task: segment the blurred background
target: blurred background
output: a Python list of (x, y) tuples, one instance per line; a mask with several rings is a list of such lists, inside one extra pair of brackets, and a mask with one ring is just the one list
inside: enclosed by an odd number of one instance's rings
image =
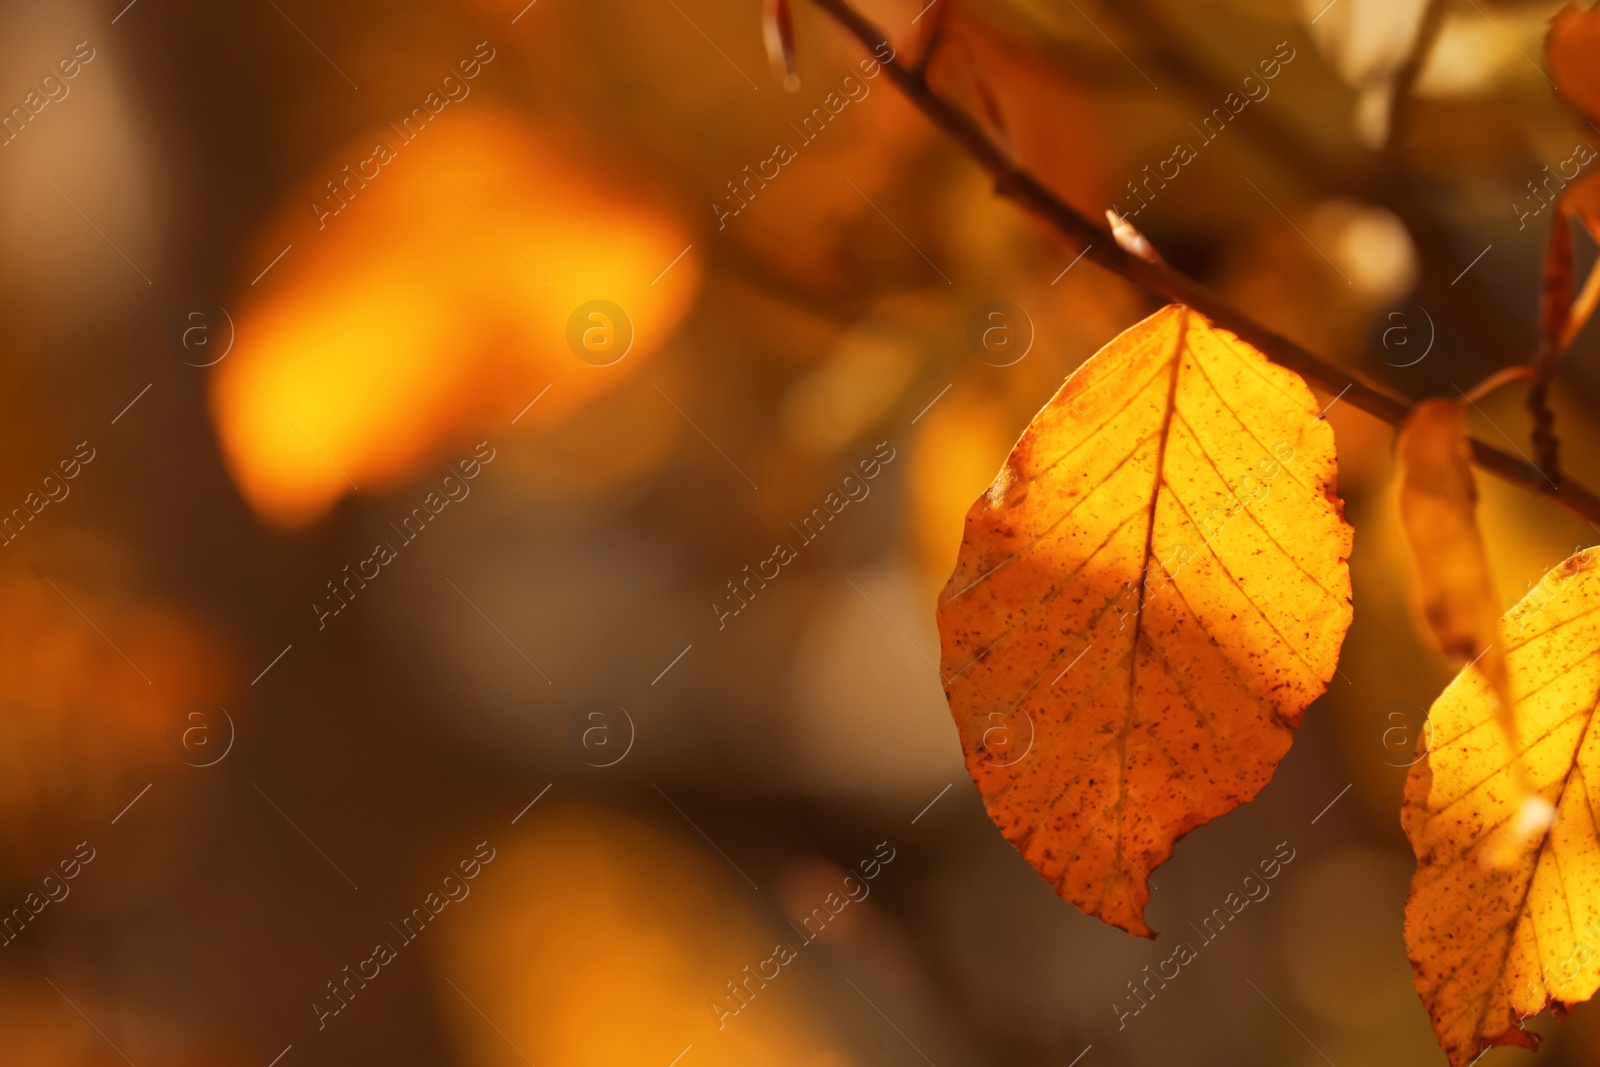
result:
[[(821, 11), (796, 0), (799, 86), (788, 92), (765, 52), (758, 0), (348, 2), (59, 0), (0, 8), (0, 302), (6, 358), (0, 361), (0, 915), (0, 1062), (32, 1065), (501, 1065), (1443, 1063), (1411, 981), (1400, 925), (1412, 863), (1397, 808), (1424, 709), (1452, 673), (1416, 635), (1393, 501), (1390, 428), (1334, 403), (1358, 611), (1334, 682), (1261, 797), (1182, 841), (1150, 900), (1156, 943), (1133, 940), (1065, 905), (994, 830), (966, 773), (935, 669), (934, 600), (954, 561), (963, 514), (1063, 377), (1155, 305), (1004, 202)], [(1115, 202), (1165, 256), (1274, 328), (1410, 397), (1451, 396), (1533, 351), (1540, 260), (1550, 215), (1528, 187), (1600, 135), (1552, 91), (1541, 57), (1552, 2), (937, 0), (861, 2), (906, 56), (935, 16), (945, 34), (929, 76), (1054, 189), (1094, 219)], [(1595, 532), (1556, 506), (1483, 478), (1485, 525), (1506, 604)], [(1254, 903), (1132, 1019), (1112, 1006), (1283, 842), (1294, 857)], [(1555, 395), (1567, 470), (1593, 486), (1599, 385), (1592, 328), (1569, 353)], [(1533, 1056), (1497, 1050), (1485, 1062), (1591, 1063), (1600, 1053), (1600, 1012), (1584, 1005)], [(1474, 433), (1507, 451), (1532, 453), (1518, 386), (1477, 405)], [(1006, 301), (1004, 346), (968, 343), (995, 301)], [(1141, 184), (1181, 141), (1196, 151), (1175, 180)], [(1218, 134), (1196, 129), (1233, 92), (1250, 99)]]

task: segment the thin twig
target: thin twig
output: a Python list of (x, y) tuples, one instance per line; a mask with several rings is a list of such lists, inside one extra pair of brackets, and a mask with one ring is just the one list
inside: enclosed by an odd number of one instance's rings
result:
[(943, 43), (950, 9), (957, 0), (933, 0), (920, 16), (925, 20), (920, 28), (916, 55), (912, 67), (918, 76), (925, 77), (931, 62)]
[(1530, 381), (1533, 377), (1533, 368), (1519, 364), (1504, 368), (1486, 377), (1470, 389), (1463, 391), (1463, 396), (1471, 403), (1476, 404), (1481, 402), (1501, 388), (1519, 381)]
[[(1420, 296), (1427, 306), (1446, 312), (1452, 321), (1461, 324), (1460, 336), (1493, 361), (1503, 360), (1504, 353), (1522, 350), (1523, 340), (1503, 301), (1475, 274), (1455, 286), (1449, 281), (1471, 251), (1463, 252), (1452, 229), (1437, 216), (1433, 193), (1417, 190), (1406, 178), (1400, 152), (1412, 110), (1402, 104), (1391, 117), (1390, 142), (1382, 152), (1349, 151), (1335, 155), (1269, 107), (1253, 109), (1249, 121), (1236, 124), (1243, 136), (1252, 140), (1271, 160), (1321, 196), (1347, 196), (1379, 204), (1395, 212), (1410, 235), (1421, 259)], [(1142, 47), (1191, 98), (1210, 107), (1240, 87), (1214, 75), (1191, 54), (1192, 34), (1184, 34), (1167, 13), (1154, 10), (1146, 0), (1121, 0), (1104, 6), (1108, 15), (1139, 34)], [(1397, 71), (1395, 92), (1408, 94), (1434, 34), (1429, 19), (1439, 17), (1426, 11), (1412, 51), (1417, 73), (1409, 73), (1409, 62)]]
[(1573, 250), (1570, 223), (1559, 196), (1551, 212), (1549, 233), (1542, 266), (1539, 308), (1539, 339), (1531, 364), (1531, 382), (1525, 403), (1533, 422), (1533, 439), (1537, 464), (1551, 483), (1562, 481), (1559, 465), (1559, 441), (1554, 431), (1555, 415), (1549, 404), (1549, 392), (1559, 361), (1572, 307), (1573, 273)]
[[(1031, 174), (1013, 164), (974, 120), (932, 91), (925, 79), (895, 58), (881, 65), (911, 102), (967, 152), (994, 179), (996, 192), (1044, 220), (1094, 262), (1152, 293), (1194, 309), (1263, 352), (1272, 361), (1293, 370), (1330, 393), (1342, 393), (1350, 404), (1398, 427), (1410, 411), (1409, 402), (1389, 394), (1358, 373), (1329, 362), (1286, 337), (1272, 331), (1207, 288), (1164, 263), (1152, 263), (1129, 254), (1080, 213), (1053, 194)], [(1600, 496), (1571, 480), (1552, 486), (1534, 466), (1473, 439), (1472, 450), (1477, 465), (1511, 483), (1552, 498), (1591, 522), (1600, 522)], [(870, 51), (888, 51), (887, 37), (845, 0), (814, 0)]]
[[(1423, 262), (1421, 281), (1428, 304), (1444, 307), (1463, 326), (1462, 335), (1491, 357), (1521, 348), (1519, 335), (1479, 275), (1444, 281), (1460, 257), (1454, 236), (1440, 221), (1425, 197), (1418, 196), (1406, 180), (1403, 153), (1413, 115), (1415, 86), (1443, 30), (1453, 0), (1427, 0), (1408, 53), (1393, 75), (1386, 142), (1380, 151), (1366, 154), (1364, 163), (1354, 167), (1324, 150), (1268, 110), (1260, 112), (1241, 128), (1302, 180), (1326, 194), (1345, 193), (1371, 199), (1394, 209), (1412, 236)], [(1571, 298), (1570, 277), (1565, 280), (1557, 322), (1548, 295), (1552, 285), (1547, 272), (1542, 322), (1551, 323), (1533, 360), (1534, 374), (1515, 373), (1508, 380), (1531, 380), (1533, 384), (1525, 401), (1533, 419), (1536, 463), (1551, 484), (1561, 481), (1553, 416), (1546, 398), (1558, 358), (1574, 330), (1561, 331)], [(1188, 39), (1150, 9), (1145, 0), (1120, 0), (1107, 10), (1131, 29), (1140, 28), (1147, 49), (1180, 86), (1205, 99), (1219, 97), (1231, 88), (1208, 73), (1190, 54)], [(1600, 298), (1600, 270), (1596, 270), (1596, 288), (1585, 295)], [(1570, 240), (1559, 262), (1570, 265)], [(1552, 233), (1552, 257), (1556, 239), (1567, 235)]]
[(1386, 135), (1386, 145), (1392, 154), (1400, 146), (1407, 128), (1414, 99), (1414, 90), (1418, 79), (1441, 34), (1451, 7), (1451, 0), (1430, 0), (1419, 18), (1418, 26), (1410, 48), (1404, 60), (1394, 74)]

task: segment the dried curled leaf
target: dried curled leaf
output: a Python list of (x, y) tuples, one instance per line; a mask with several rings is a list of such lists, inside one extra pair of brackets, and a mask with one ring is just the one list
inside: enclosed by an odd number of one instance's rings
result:
[[(1534, 1048), (1539, 1036), (1522, 1030), (1521, 1021), (1552, 1006), (1560, 1012), (1592, 996), (1600, 984), (1600, 843), (1591, 782), (1600, 783), (1600, 737), (1593, 733), (1600, 674), (1600, 552), (1589, 548), (1550, 571), (1501, 621), (1518, 734), (1528, 745), (1520, 754), (1541, 803), (1527, 804), (1513, 768), (1518, 755), (1496, 723), (1492, 691), (1481, 670), (1465, 668), (1433, 704), (1422, 754), (1408, 776), (1401, 821), (1419, 862), (1406, 909), (1405, 935), (1418, 991), (1453, 1066), (1464, 1067), (1490, 1046), (1511, 1044)], [(1554, 807), (1554, 823), (1538, 814)]]
[(796, 60), (795, 32), (790, 0), (765, 0), (763, 7), (763, 38), (773, 70), (781, 76), (785, 89), (791, 93), (800, 88)]
[(1064, 899), (1133, 934), (1153, 936), (1143, 917), (1148, 873), (1170, 856), (1177, 838), (1257, 795), (1287, 750), (1305, 707), (1327, 686), (1351, 612), (1347, 559), (1352, 535), (1332, 491), (1336, 468), (1332, 435), (1304, 381), (1189, 309), (1171, 305), (1124, 332), (1076, 371), (1031, 423), (990, 489), (969, 511), (960, 555), (938, 610), (946, 691), (972, 775), (997, 826)]
[(1402, 427), (1399, 445), (1401, 520), (1414, 562), (1422, 611), (1432, 635), (1445, 655), (1476, 662), (1500, 700), (1502, 724), (1511, 729), (1510, 702), (1502, 644), (1498, 631), (1499, 612), (1487, 555), (1476, 521), (1477, 489), (1472, 471), (1466, 414), (1457, 404), (1444, 400), (1429, 400), (1418, 403)]
[[(1591, 314), (1600, 295), (1600, 270), (1593, 270), (1575, 304), (1571, 299), (1573, 263), (1571, 237), (1566, 218), (1576, 215), (1593, 238), (1600, 230), (1596, 209), (1600, 188), (1593, 173), (1577, 179), (1578, 170), (1567, 174), (1564, 167), (1575, 162), (1580, 169), (1594, 159), (1593, 151), (1584, 141), (1577, 146), (1572, 157), (1556, 166), (1558, 208), (1551, 216), (1551, 236), (1546, 249), (1540, 308), (1541, 332), (1545, 349), (1557, 354), (1570, 345)], [(1545, 44), (1547, 65), (1557, 90), (1592, 123), (1600, 118), (1600, 71), (1593, 59), (1600, 46), (1600, 9), (1583, 10), (1569, 4), (1553, 16)], [(1528, 199), (1542, 200), (1536, 193)], [(1550, 189), (1548, 177), (1543, 189)]]
[(1555, 351), (1560, 352), (1569, 347), (1592, 315), (1600, 298), (1600, 265), (1592, 266), (1582, 289), (1572, 301), (1570, 308), (1558, 311), (1547, 306), (1561, 298), (1561, 267), (1550, 265), (1549, 259), (1565, 256), (1565, 291), (1570, 297), (1573, 267), (1571, 234), (1566, 221), (1567, 216), (1576, 216), (1592, 240), (1600, 241), (1600, 174), (1592, 173), (1572, 184), (1560, 197), (1562, 216), (1552, 222), (1552, 233), (1547, 253), (1547, 263), (1541, 303), (1541, 325), (1548, 345), (1553, 334)]

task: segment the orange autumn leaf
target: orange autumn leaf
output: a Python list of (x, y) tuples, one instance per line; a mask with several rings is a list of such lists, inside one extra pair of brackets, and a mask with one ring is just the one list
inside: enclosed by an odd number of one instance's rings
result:
[(1325, 689), (1351, 616), (1348, 558), (1352, 535), (1334, 493), (1334, 438), (1305, 382), (1187, 308), (1171, 305), (1124, 332), (1076, 371), (1034, 419), (992, 485), (967, 513), (965, 538), (938, 610), (945, 688), (972, 775), (1001, 831), (1066, 900), (1133, 934), (1153, 936), (1143, 917), (1148, 874), (1170, 856), (1177, 838), (1257, 795), (1287, 750), (1305, 707)]
[[(1561, 220), (1553, 223), (1547, 255), (1546, 277), (1541, 306), (1541, 314), (1548, 344), (1552, 339), (1558, 352), (1571, 345), (1600, 302), (1600, 269), (1592, 265), (1586, 282), (1575, 298), (1571, 297), (1573, 263), (1571, 234), (1566, 217), (1576, 217), (1593, 240), (1600, 241), (1600, 174), (1592, 173), (1571, 184), (1560, 196)], [(1564, 295), (1571, 300), (1570, 308), (1558, 309), (1550, 306)], [(1549, 260), (1564, 256), (1563, 267), (1552, 266)], [(1565, 293), (1559, 286), (1559, 273), (1565, 270)], [(1558, 285), (1552, 286), (1552, 274), (1558, 277)]]
[(1496, 722), (1493, 694), (1481, 671), (1463, 670), (1433, 704), (1421, 758), (1409, 772), (1401, 820), (1419, 862), (1406, 909), (1405, 933), (1415, 984), (1452, 1065), (1463, 1067), (1492, 1045), (1537, 1046), (1538, 1036), (1522, 1029), (1521, 1021), (1552, 1006), (1560, 1013), (1595, 994), (1600, 978), (1600, 852), (1591, 782), (1600, 781), (1600, 738), (1592, 732), (1600, 672), (1600, 554), (1589, 548), (1552, 569), (1501, 621), (1518, 735), (1530, 743), (1520, 754), (1537, 796), (1554, 810), (1555, 818), (1532, 819), (1514, 769), (1518, 754)]
[(1600, 11), (1593, 8), (1584, 10), (1568, 4), (1553, 16), (1545, 44), (1547, 64), (1554, 83), (1564, 97), (1591, 119), (1600, 117), (1600, 69), (1594, 65), (1594, 56), (1600, 48)]
[(1402, 427), (1398, 447), (1400, 471), (1399, 504), (1403, 528), (1412, 553), (1422, 611), (1431, 634), (1446, 655), (1476, 663), (1498, 697), (1501, 721), (1508, 731), (1511, 727), (1510, 695), (1499, 628), (1499, 611), (1487, 554), (1476, 520), (1477, 491), (1473, 473), (1465, 412), (1455, 402), (1428, 399), (1416, 405)]

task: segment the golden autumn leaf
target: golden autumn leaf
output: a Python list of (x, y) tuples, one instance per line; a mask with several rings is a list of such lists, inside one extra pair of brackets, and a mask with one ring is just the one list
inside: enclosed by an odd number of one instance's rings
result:
[(1499, 612), (1487, 554), (1476, 520), (1477, 490), (1472, 470), (1467, 421), (1463, 409), (1447, 400), (1425, 400), (1416, 405), (1401, 429), (1398, 448), (1400, 472), (1399, 502), (1402, 524), (1412, 554), (1423, 615), (1435, 640), (1446, 655), (1476, 662), (1497, 695), (1501, 722), (1510, 731), (1511, 699), (1506, 674), (1504, 651), (1499, 635)]
[(1432, 705), (1430, 725), (1407, 781), (1401, 821), (1419, 862), (1406, 909), (1405, 934), (1417, 989), (1453, 1066), (1463, 1067), (1493, 1045), (1537, 1046), (1538, 1036), (1521, 1029), (1521, 1021), (1552, 1006), (1560, 1012), (1591, 997), (1600, 983), (1600, 846), (1590, 782), (1600, 779), (1600, 741), (1592, 734), (1600, 672), (1600, 552), (1589, 548), (1553, 569), (1501, 620), (1518, 736), (1530, 742), (1521, 755), (1538, 796), (1554, 808), (1555, 818), (1532, 819), (1513, 769), (1517, 754), (1496, 722), (1492, 692), (1481, 670), (1465, 668)]
[(1128, 932), (1153, 937), (1143, 918), (1147, 877), (1185, 833), (1255, 797), (1287, 750), (1305, 707), (1326, 688), (1351, 614), (1348, 557), (1352, 534), (1333, 491), (1336, 469), (1333, 436), (1305, 382), (1187, 308), (1171, 305), (1124, 332), (1077, 370), (1030, 424), (991, 487), (970, 509), (958, 561), (938, 608), (945, 687), (971, 773), (996, 824), (1064, 899)]

